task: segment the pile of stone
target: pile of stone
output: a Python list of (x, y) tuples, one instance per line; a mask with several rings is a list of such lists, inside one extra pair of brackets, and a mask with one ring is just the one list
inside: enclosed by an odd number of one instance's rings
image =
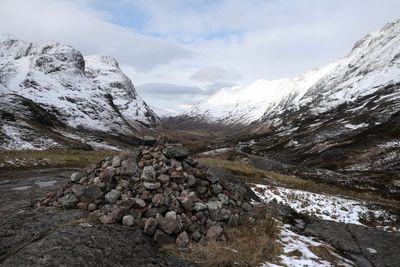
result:
[(140, 147), (135, 151), (122, 153), (118, 156), (108, 158), (85, 168), (80, 172), (72, 174), (71, 182), (54, 194), (50, 194), (41, 204), (52, 205), (66, 209), (77, 208), (90, 211), (104, 224), (121, 223), (127, 226), (139, 226), (159, 244), (175, 242), (180, 246), (185, 246), (190, 242), (205, 242), (209, 240), (224, 240), (224, 229), (228, 226), (236, 225), (252, 208), (247, 190), (243, 185), (217, 175), (197, 161), (193, 160), (186, 149), (178, 144), (159, 144), (152, 147)]

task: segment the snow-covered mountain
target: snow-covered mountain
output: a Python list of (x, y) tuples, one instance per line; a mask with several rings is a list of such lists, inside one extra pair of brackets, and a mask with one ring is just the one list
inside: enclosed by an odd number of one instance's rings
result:
[[(138, 95), (131, 81), (120, 69), (115, 59), (105, 56), (95, 56), (83, 57), (81, 53), (73, 48), (53, 41), (32, 43), (14, 39), (2, 36), (0, 40), (0, 93), (2, 104), (0, 108), (2, 112), (24, 117), (25, 123), (29, 114), (15, 112), (16, 108), (13, 104), (16, 98), (24, 102), (29, 101), (37, 107), (41, 108), (61, 124), (72, 129), (116, 135), (136, 135), (140, 130), (154, 128), (159, 124), (159, 119), (149, 106)], [(3, 139), (0, 139), (0, 147), (19, 148), (12, 143), (13, 135), (27, 135), (21, 133), (21, 127), (16, 127), (11, 131), (10, 120), (3, 119), (0, 125)], [(58, 143), (50, 137), (47, 138), (53, 141), (56, 147)], [(58, 132), (63, 131), (58, 129), (52, 129)]]
[(275, 119), (279, 120), (278, 116), (289, 109), (297, 110), (306, 106), (311, 106), (314, 113), (325, 112), (341, 104), (353, 101), (358, 98), (375, 92), (383, 86), (398, 83), (400, 79), (400, 20), (388, 24), (380, 31), (366, 36), (356, 43), (349, 55), (331, 64), (308, 72), (296, 78), (275, 80), (259, 80), (247, 86), (238, 86), (221, 89), (205, 100), (196, 105), (188, 112), (182, 115), (183, 119), (200, 121), (212, 123), (233, 124), (249, 124), (260, 119), (276, 123)]

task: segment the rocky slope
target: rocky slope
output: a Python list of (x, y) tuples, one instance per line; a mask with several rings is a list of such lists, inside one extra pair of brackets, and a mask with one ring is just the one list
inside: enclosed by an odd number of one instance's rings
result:
[[(122, 135), (127, 136), (138, 135), (139, 130), (155, 128), (159, 122), (158, 118), (152, 110), (138, 95), (131, 81), (124, 75), (115, 59), (105, 56), (90, 56), (84, 58), (80, 52), (69, 46), (54, 42), (45, 42), (31, 43), (2, 36), (0, 40), (0, 93), (1, 103), (0, 112), (2, 119), (0, 126), (0, 146), (4, 148), (41, 148), (57, 146), (62, 146), (71, 140), (77, 140), (81, 143), (88, 143), (70, 134), (82, 131), (112, 135)], [(40, 136), (39, 139), (29, 138), (29, 136)]]
[(311, 114), (320, 114), (336, 108), (343, 104), (352, 102), (363, 97), (374, 95), (385, 95), (387, 100), (397, 99), (397, 94), (389, 89), (382, 92), (382, 88), (400, 82), (400, 36), (400, 20), (388, 24), (379, 32), (369, 34), (356, 43), (349, 55), (329, 65), (307, 72), (301, 76), (292, 79), (268, 80), (259, 80), (247, 86), (238, 86), (221, 89), (207, 99), (194, 106), (190, 111), (182, 115), (181, 120), (196, 120), (200, 122), (227, 124), (238, 124), (247, 125), (260, 120), (272, 126), (283, 124), (282, 114), (290, 111), (294, 112), (305, 109), (309, 110)]
[[(400, 98), (400, 20), (386, 25), (381, 31), (367, 35), (356, 43), (349, 55), (330, 65), (307, 73), (299, 78), (275, 81), (259, 81), (248, 87), (221, 90), (211, 97), (193, 108), (191, 112), (180, 118), (180, 127), (194, 126), (186, 120), (197, 120), (198, 124), (211, 123), (222, 125), (240, 124), (240, 128), (236, 132), (236, 142), (244, 142), (239, 146), (248, 147), (246, 151), (266, 157), (274, 162), (290, 164), (294, 174), (335, 184), (348, 185), (367, 191), (376, 191), (388, 196), (400, 198), (399, 158), (400, 154), (400, 107), (398, 99)], [(214, 110), (214, 106), (218, 105), (222, 95), (232, 95), (231, 103)]]

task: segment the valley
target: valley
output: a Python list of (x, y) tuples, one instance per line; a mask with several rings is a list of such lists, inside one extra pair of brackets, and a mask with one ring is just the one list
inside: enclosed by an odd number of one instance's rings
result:
[(0, 266), (41, 265), (176, 266), (400, 266), (400, 226), (400, 19), (358, 41), (347, 56), (323, 67), (314, 69), (294, 78), (274, 80), (259, 80), (247, 85), (222, 88), (183, 113), (170, 117), (158, 114), (139, 95), (131, 81), (114, 58), (107, 56), (86, 56), (71, 46), (52, 41), (30, 42), (7, 37), (0, 37)]

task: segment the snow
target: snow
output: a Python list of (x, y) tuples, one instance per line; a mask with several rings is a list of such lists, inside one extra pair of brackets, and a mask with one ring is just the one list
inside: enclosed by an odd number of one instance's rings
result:
[[(40, 150), (45, 149), (49, 147), (57, 147), (58, 145), (54, 140), (43, 137), (42, 136), (31, 137), (31, 129), (30, 129), (29, 125), (21, 121), (18, 126), (16, 126), (9, 124), (3, 124), (0, 129), (1, 129), (3, 133), (8, 138), (5, 138), (6, 142), (1, 147), (7, 150), (22, 149), (35, 149)], [(34, 138), (32, 139), (27, 139), (27, 137)]]
[[(290, 267), (295, 266), (305, 266), (317, 266), (321, 267), (332, 266), (355, 266), (354, 263), (344, 258), (337, 254), (333, 248), (327, 244), (317, 240), (311, 237), (300, 235), (290, 230), (290, 225), (284, 225), (281, 227), (280, 242), (282, 244), (283, 252), (279, 257), (281, 262), (277, 264), (267, 263), (262, 264), (263, 267), (286, 266)], [(327, 261), (314, 254), (312, 251), (313, 248), (323, 246), (336, 261), (334, 264)]]
[(220, 148), (212, 150), (211, 150), (204, 152), (203, 152), (198, 155), (208, 155), (206, 156), (212, 155), (216, 155), (227, 152), (234, 150), (233, 148)]
[(364, 128), (368, 126), (369, 125), (365, 123), (357, 124), (358, 125), (348, 123), (343, 125), (345, 126), (343, 127), (354, 130), (361, 128)]
[(276, 202), (286, 204), (298, 212), (319, 218), (325, 220), (329, 220), (338, 222), (355, 224), (359, 225), (363, 225), (361, 222), (366, 215), (376, 218), (384, 218), (384, 220), (388, 222), (396, 220), (396, 217), (378, 208), (371, 207), (365, 203), (360, 201), (347, 198), (322, 194), (314, 193), (306, 191), (275, 186), (257, 184), (253, 189), (256, 194), (265, 202), (278, 201)]
[[(0, 95), (12, 94), (20, 95), (33, 101), (51, 113), (56, 115), (60, 121), (74, 128), (81, 128), (109, 133), (130, 134), (144, 127), (153, 127), (158, 123), (158, 119), (152, 110), (138, 95), (130, 79), (122, 73), (115, 59), (105, 56), (90, 56), (84, 58), (80, 52), (69, 46), (53, 42), (40, 42), (32, 43), (3, 37), (0, 41)], [(110, 100), (116, 106), (116, 111)]]
[(328, 72), (335, 67), (334, 63), (321, 68), (315, 69), (306, 73), (302, 76), (291, 79), (267, 80), (259, 80), (247, 86), (238, 86), (223, 88), (216, 92), (208, 98), (196, 105), (185, 115), (190, 116), (198, 116), (203, 117), (212, 122), (216, 122), (223, 121), (229, 123), (233, 123), (238, 122), (248, 124), (262, 117), (266, 110), (275, 108), (283, 101), (290, 101), (297, 102), (306, 93), (309, 88)]
[[(262, 118), (273, 126), (277, 126), (276, 119), (284, 112), (288, 110), (297, 110), (307, 107), (313, 115), (331, 110), (341, 104), (353, 102), (358, 98), (367, 96), (387, 85), (400, 83), (400, 20), (386, 26), (379, 32), (370, 34), (358, 41), (348, 56), (326, 66), (312, 70), (296, 78), (275, 80), (260, 80), (245, 86), (237, 86), (221, 89), (203, 101), (193, 106), (191, 110), (183, 115), (190, 117), (204, 120), (215, 123), (236, 124), (249, 124)], [(389, 99), (395, 99), (400, 97), (400, 92), (395, 92)]]

